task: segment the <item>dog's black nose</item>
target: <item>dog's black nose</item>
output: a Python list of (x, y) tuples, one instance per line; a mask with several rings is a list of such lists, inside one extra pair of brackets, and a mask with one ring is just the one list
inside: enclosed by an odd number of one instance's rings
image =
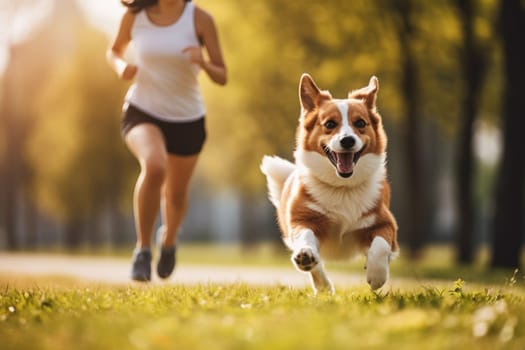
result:
[(345, 149), (350, 149), (356, 142), (355, 138), (351, 136), (347, 136), (343, 138), (340, 141), (341, 146)]

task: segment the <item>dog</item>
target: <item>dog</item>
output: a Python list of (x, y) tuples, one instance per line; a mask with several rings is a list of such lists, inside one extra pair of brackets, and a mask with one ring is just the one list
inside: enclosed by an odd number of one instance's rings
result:
[(366, 255), (366, 279), (373, 291), (383, 286), (389, 277), (389, 262), (398, 253), (397, 232), (397, 223), (389, 208), (390, 188), (386, 175), (386, 152), (387, 138), (376, 105), (379, 82), (374, 75), (366, 87), (350, 92), (346, 99), (334, 99), (328, 91), (320, 90), (310, 75), (305, 73), (300, 77), (299, 94), (301, 108), (294, 155), (295, 164), (276, 156), (264, 156), (260, 167), (267, 180), (269, 199), (276, 208), (278, 222), (284, 243), (292, 252), (291, 260), (298, 270), (309, 273), (314, 292), (335, 292), (333, 284), (326, 274), (322, 259), (347, 259), (362, 253)]

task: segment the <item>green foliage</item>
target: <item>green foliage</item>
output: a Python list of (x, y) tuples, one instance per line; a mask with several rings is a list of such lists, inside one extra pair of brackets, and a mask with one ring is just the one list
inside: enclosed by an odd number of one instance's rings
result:
[(339, 291), (334, 296), (326, 295), (313, 296), (309, 289), (292, 289), (283, 286), (271, 287), (251, 287), (243, 284), (183, 286), (179, 285), (159, 286), (98, 287), (60, 286), (9, 286), (5, 281), (0, 292), (0, 336), (8, 349), (95, 348), (169, 349), (175, 348), (185, 349), (334, 349), (390, 347), (408, 349), (474, 348), (479, 349), (521, 349), (525, 344), (524, 292), (516, 286), (511, 289), (503, 287), (496, 292), (475, 289), (466, 290), (462, 282), (456, 281), (449, 287), (431, 287), (373, 293), (366, 289), (353, 288)]
[(66, 221), (81, 220), (97, 213), (102, 208), (129, 191), (131, 168), (130, 157), (120, 137), (119, 124), (120, 108), (123, 96), (123, 85), (114, 75), (104, 60), (105, 40), (102, 35), (86, 27), (78, 27), (73, 31), (74, 43), (69, 59), (63, 64), (55, 68), (55, 73), (48, 83), (35, 107), (36, 122), (29, 143), (29, 159), (34, 168), (36, 181), (34, 185), (37, 200), (49, 213)]
[[(395, 33), (399, 19), (391, 8), (393, 3), (377, 0), (372, 2), (333, 0), (320, 3), (288, 2), (272, 0), (261, 2), (249, 2), (234, 0), (217, 2), (204, 0), (199, 3), (213, 14), (217, 21), (230, 77), (228, 87), (219, 89), (203, 81), (208, 107), (210, 138), (203, 160), (207, 168), (214, 169), (213, 176), (208, 176), (212, 183), (219, 184), (227, 183), (253, 190), (264, 188), (258, 165), (263, 154), (277, 154), (291, 159), (299, 113), (298, 88), (299, 77), (304, 72), (310, 73), (321, 88), (330, 90), (335, 97), (345, 97), (349, 90), (365, 86), (371, 75), (377, 75), (380, 82), (378, 105), (383, 116), (388, 122), (398, 123), (404, 119), (401, 95), (401, 48)], [(451, 138), (458, 127), (462, 85), (459, 77), (459, 56), (462, 38), (455, 7), (448, 1), (415, 1), (413, 17), (414, 27), (413, 45), (420, 74), (420, 100), (422, 117), (430, 119)], [(495, 40), (492, 25), (495, 1), (485, 0), (476, 18), (477, 34), (489, 48)], [(494, 106), (500, 98), (490, 83), (483, 104)], [(498, 79), (499, 73), (491, 69), (490, 80)], [(497, 109), (491, 107), (483, 109), (493, 114)]]
[[(219, 183), (229, 182), (244, 188), (259, 191), (262, 187), (263, 179), (259, 171), (259, 163), (263, 155), (275, 153), (290, 158), (294, 147), (295, 132), (299, 115), (298, 84), (302, 72), (310, 72), (322, 88), (328, 88), (336, 97), (344, 97), (350, 90), (366, 85), (371, 75), (375, 74), (386, 81), (381, 93), (381, 106), (396, 110), (393, 84), (386, 83), (395, 67), (395, 61), (385, 60), (396, 48), (390, 35), (377, 27), (381, 23), (366, 21), (374, 14), (374, 9), (363, 2), (332, 1), (328, 4), (305, 4), (293, 2), (269, 1), (248, 3), (234, 0), (220, 3), (203, 1), (202, 6), (210, 10), (217, 20), (230, 76), (229, 85), (221, 90), (205, 84), (205, 89), (211, 134), (209, 144), (214, 144), (204, 153), (204, 163), (217, 172), (213, 177)], [(341, 13), (348, 14), (344, 21), (333, 21)]]

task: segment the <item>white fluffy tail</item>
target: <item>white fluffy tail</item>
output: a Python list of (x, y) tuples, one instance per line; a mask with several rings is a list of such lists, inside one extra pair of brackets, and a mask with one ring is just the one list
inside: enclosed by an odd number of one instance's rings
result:
[(269, 199), (277, 209), (279, 205), (281, 194), (286, 180), (295, 169), (295, 165), (289, 161), (276, 156), (264, 156), (260, 168), (262, 172), (266, 175), (269, 194)]

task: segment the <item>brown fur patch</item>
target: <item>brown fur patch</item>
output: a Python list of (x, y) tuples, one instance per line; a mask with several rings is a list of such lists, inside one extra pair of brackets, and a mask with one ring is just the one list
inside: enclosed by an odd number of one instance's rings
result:
[(323, 241), (328, 231), (330, 221), (326, 216), (308, 207), (308, 203), (316, 204), (315, 200), (312, 197), (306, 190), (303, 184), (299, 182), (296, 186), (298, 186), (298, 190), (294, 193), (292, 193), (292, 185), (286, 187), (283, 193), (283, 197), (288, 199), (279, 208), (279, 218), (280, 227), (284, 238), (289, 236), (293, 233), (289, 231), (288, 227), (301, 228), (308, 228), (312, 230), (320, 241)]

